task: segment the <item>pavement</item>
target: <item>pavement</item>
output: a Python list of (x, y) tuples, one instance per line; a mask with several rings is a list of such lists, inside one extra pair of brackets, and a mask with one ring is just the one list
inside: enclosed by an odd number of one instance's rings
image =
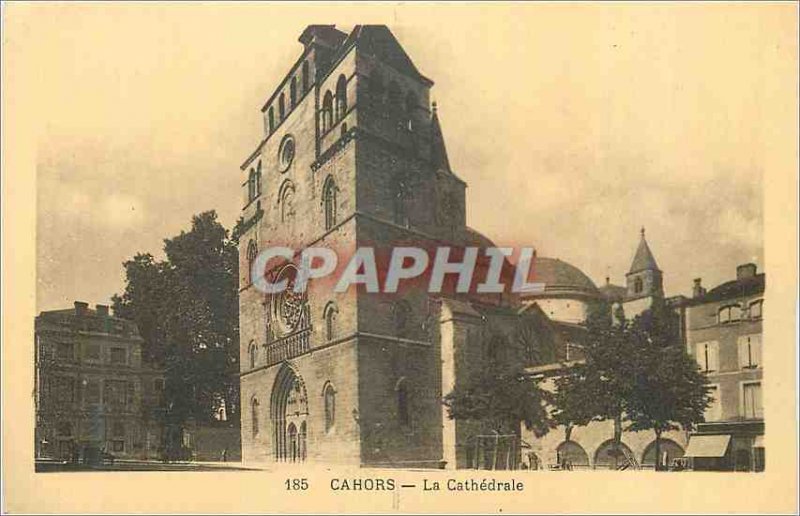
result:
[(191, 471), (230, 471), (257, 470), (257, 468), (247, 467), (238, 462), (208, 462), (184, 461), (164, 462), (156, 460), (125, 460), (117, 459), (113, 463), (93, 464), (70, 463), (62, 461), (46, 460), (37, 460), (35, 466), (35, 472), (66, 472), (81, 471), (85, 472), (98, 471), (178, 471), (182, 472)]

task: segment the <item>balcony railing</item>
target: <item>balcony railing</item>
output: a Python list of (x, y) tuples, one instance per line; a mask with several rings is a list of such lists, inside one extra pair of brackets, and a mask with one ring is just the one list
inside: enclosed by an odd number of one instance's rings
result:
[(267, 344), (265, 347), (266, 365), (269, 366), (294, 357), (304, 354), (310, 350), (309, 340), (310, 341), (311, 328), (309, 327), (284, 336)]

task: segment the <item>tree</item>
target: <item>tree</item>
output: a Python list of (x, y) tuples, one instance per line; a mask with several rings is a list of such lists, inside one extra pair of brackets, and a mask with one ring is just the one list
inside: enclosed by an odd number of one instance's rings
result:
[(591, 313), (587, 321), (587, 333), (582, 348), (583, 359), (572, 365), (564, 365), (564, 374), (555, 379), (556, 391), (554, 399), (553, 419), (559, 424), (567, 428), (567, 435), (573, 426), (584, 426), (593, 421), (613, 420), (614, 424), (614, 433), (613, 438), (615, 450), (620, 454), (622, 427), (625, 411), (626, 401), (633, 387), (630, 381), (630, 376), (634, 366), (631, 358), (635, 354), (633, 342), (630, 338), (631, 325), (622, 318), (618, 324), (612, 322), (609, 310), (598, 310)]
[(634, 320), (632, 335), (637, 349), (635, 371), (631, 379), (633, 386), (626, 402), (626, 411), (630, 430), (653, 430), (655, 434), (656, 471), (660, 470), (660, 452), (661, 436), (663, 432), (682, 428), (687, 429), (704, 420), (704, 412), (710, 403), (710, 397), (707, 377), (700, 370), (697, 364), (680, 343), (677, 316), (665, 306), (657, 305)]
[[(531, 353), (528, 345), (523, 345), (530, 336), (530, 329), (522, 323), (510, 340), (503, 335), (487, 333), (483, 335), (481, 345), (484, 355), (481, 365), (467, 378), (458, 382), (453, 390), (445, 396), (443, 402), (451, 419), (473, 421), (499, 435), (510, 433), (518, 434), (521, 422), (538, 437), (544, 436), (553, 425), (547, 411), (547, 405), (550, 400), (549, 393), (540, 387), (541, 380), (524, 371)], [(496, 465), (497, 445), (494, 449)]]
[(585, 425), (592, 421), (614, 420), (614, 443), (619, 454), (623, 423), (627, 423), (626, 430), (654, 430), (656, 437), (656, 458), (660, 456), (660, 439), (663, 432), (681, 427), (688, 428), (695, 423), (703, 420), (703, 411), (709, 403), (707, 381), (692, 358), (685, 351), (680, 340), (677, 314), (661, 302), (631, 321), (620, 314), (616, 323), (606, 314), (597, 314), (588, 321), (583, 361), (565, 369), (564, 374), (556, 380), (554, 420), (563, 425)]
[(164, 241), (165, 260), (157, 261), (151, 254), (138, 254), (124, 264), (126, 279), (125, 291), (113, 299), (115, 315), (136, 321), (144, 340), (144, 357), (166, 369), (166, 398), (169, 422), (180, 425), (189, 418), (209, 419), (221, 403), (225, 403), (227, 414), (238, 416), (238, 374), (239, 345), (238, 324), (238, 261), (237, 242), (219, 222), (213, 210), (192, 217), (191, 230)]

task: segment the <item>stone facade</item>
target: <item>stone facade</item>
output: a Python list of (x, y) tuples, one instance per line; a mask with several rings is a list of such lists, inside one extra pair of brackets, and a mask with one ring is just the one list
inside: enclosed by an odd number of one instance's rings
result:
[[(532, 281), (545, 283), (544, 290), (524, 295), (457, 293), (446, 282), (444, 294), (432, 295), (417, 281), (402, 286), (398, 294), (369, 293), (362, 286), (335, 293), (333, 279), (313, 280), (304, 293), (265, 294), (253, 284), (253, 275), (291, 282), (297, 278), (296, 259), (271, 260), (264, 271), (253, 271), (259, 250), (285, 245), (297, 253), (307, 247), (327, 247), (337, 253), (340, 271), (358, 249), (374, 248), (381, 276), (381, 260), (395, 246), (440, 247), (495, 246), (489, 239), (466, 226), (466, 185), (450, 167), (436, 105), (430, 103), (431, 80), (421, 74), (385, 26), (357, 26), (348, 35), (331, 26), (309, 26), (301, 35), (302, 53), (263, 106), (265, 136), (242, 165), (244, 231), (240, 239), (240, 295), (242, 456), (245, 462), (316, 462), (371, 466), (456, 468), (491, 467), (517, 467), (520, 459), (539, 468), (558, 464), (566, 456), (575, 467), (615, 468), (619, 461), (608, 453), (613, 423), (596, 423), (569, 431), (557, 428), (541, 440), (511, 424), (506, 435), (496, 436), (479, 422), (450, 420), (441, 399), (484, 367), (493, 342), (514, 351), (536, 349), (524, 365), (530, 373), (552, 379), (564, 364), (580, 359), (586, 320), (594, 310), (621, 309), (630, 318), (663, 300), (685, 316), (685, 298), (664, 298), (662, 274), (642, 232), (624, 287), (609, 283), (599, 288), (577, 267), (553, 258), (535, 258)], [(652, 467), (656, 460), (651, 433), (624, 433), (625, 457)], [(662, 463), (683, 455), (689, 438), (685, 431), (663, 435)], [(503, 437), (506, 457), (498, 466), (497, 451)]]
[[(330, 26), (310, 26), (300, 37), (303, 53), (264, 106), (266, 136), (242, 166), (246, 178), (243, 214), (247, 229), (241, 238), (240, 289), (242, 432), (243, 460), (251, 462), (312, 460), (331, 463), (415, 467), (454, 467), (462, 433), (442, 432), (448, 421), (441, 400), (453, 383), (452, 372), (441, 364), (464, 352), (464, 329), (455, 329), (442, 300), (413, 285), (396, 295), (367, 293), (360, 288), (337, 294), (326, 280), (311, 282), (305, 295), (266, 295), (252, 286), (250, 269), (259, 249), (282, 244), (296, 250), (312, 245), (333, 248), (343, 262), (358, 248), (371, 245), (379, 255), (402, 241), (418, 246), (455, 245), (492, 245), (489, 240), (465, 226), (465, 184), (450, 168), (435, 107), (430, 105), (431, 80), (420, 74), (389, 30), (383, 26), (357, 26), (349, 36)], [(295, 275), (292, 265), (280, 263), (267, 271), (279, 278)], [(505, 303), (509, 300), (503, 294), (491, 296), (491, 304)], [(479, 295), (464, 303), (482, 303)], [(508, 314), (516, 313), (506, 304)]]
[(42, 312), (35, 320), (35, 343), (36, 457), (69, 460), (81, 458), (101, 450), (120, 458), (158, 458), (163, 444), (163, 402), (164, 372), (150, 366), (142, 360), (141, 348), (142, 340), (134, 323), (108, 315), (108, 307), (99, 305), (92, 311), (86, 303), (76, 302), (74, 309)]
[(713, 389), (714, 403), (706, 412), (706, 422), (699, 425), (694, 435), (731, 436), (725, 455), (715, 458), (695, 459), (695, 467), (701, 469), (763, 470), (765, 452), (763, 443), (764, 425), (762, 398), (763, 361), (761, 356), (763, 331), (765, 275), (757, 272), (754, 263), (737, 266), (736, 279), (724, 283), (706, 292), (697, 279), (694, 291), (694, 296), (685, 303), (685, 326), (687, 352), (696, 358), (702, 370), (706, 372)]

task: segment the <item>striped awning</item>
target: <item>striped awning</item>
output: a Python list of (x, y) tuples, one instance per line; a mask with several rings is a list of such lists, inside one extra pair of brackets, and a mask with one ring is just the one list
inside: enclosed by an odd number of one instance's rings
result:
[(731, 435), (695, 435), (690, 437), (688, 446), (686, 451), (685, 456), (690, 457), (724, 457), (731, 439)]

